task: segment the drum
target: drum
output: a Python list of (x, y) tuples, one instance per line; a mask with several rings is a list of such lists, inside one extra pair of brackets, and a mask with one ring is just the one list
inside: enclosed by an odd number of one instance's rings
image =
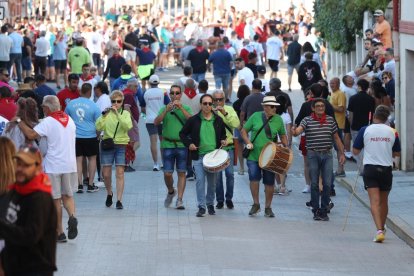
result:
[(265, 170), (267, 170), (277, 174), (286, 174), (293, 160), (293, 152), (288, 148), (283, 147), (273, 142), (268, 142), (263, 148), (260, 155), (259, 160), (259, 167)]
[(230, 164), (230, 158), (228, 152), (224, 150), (220, 149), (217, 149), (205, 155), (203, 159), (203, 166), (206, 171), (211, 173), (215, 173), (223, 170), (227, 168)]

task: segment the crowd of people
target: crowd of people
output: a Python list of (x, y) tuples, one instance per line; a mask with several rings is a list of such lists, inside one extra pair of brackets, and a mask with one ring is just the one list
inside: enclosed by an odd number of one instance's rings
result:
[[(214, 215), (216, 209), (234, 209), (235, 164), (238, 160), (238, 175), (244, 175), (246, 165), (253, 204), (248, 214), (252, 217), (260, 212), (260, 180), (265, 186), (264, 216), (273, 217), (272, 201), (274, 194), (290, 195), (285, 174), (277, 174), (260, 166), (261, 153), (268, 143), (277, 143), (284, 148), (292, 148), (292, 136), (300, 136), (300, 149), (304, 157), (305, 193), (311, 193), (310, 201), (305, 204), (313, 211), (313, 220), (326, 221), (334, 204), (330, 198), (336, 195), (333, 178), (345, 176), (344, 164), (347, 159), (356, 161), (371, 200), (372, 213), (377, 230), (374, 241), (381, 242), (385, 239), (385, 221), (387, 213), (387, 198), (392, 185), (393, 156), (400, 152), (398, 134), (391, 128), (394, 97), (395, 62), (385, 29), (383, 11), (375, 10), (376, 26), (366, 32), (365, 46), (367, 57), (363, 64), (340, 79), (335, 77), (326, 82), (325, 52), (324, 43), (312, 24), (311, 15), (302, 6), (288, 10), (284, 15), (279, 11), (266, 16), (251, 12), (241, 12), (232, 7), (229, 12), (214, 11), (203, 23), (197, 12), (190, 17), (176, 16), (174, 24), (164, 19), (161, 12), (150, 18), (143, 12), (118, 17), (113, 9), (105, 18), (95, 18), (81, 13), (75, 26), (67, 22), (36, 21), (25, 18), (1, 27), (0, 42), (0, 135), (1, 162), (0, 186), (0, 238), (6, 241), (2, 256), (5, 272), (12, 273), (55, 270), (55, 243), (75, 239), (78, 233), (74, 193), (95, 192), (104, 187), (106, 191), (105, 206), (113, 206), (112, 169), (115, 164), (116, 209), (123, 209), (124, 173), (134, 171), (135, 153), (140, 144), (139, 119), (144, 120), (149, 139), (154, 172), (163, 170), (166, 189), (165, 207), (169, 208), (176, 196), (175, 209), (185, 209), (184, 193), (187, 181), (196, 181), (197, 216)], [(305, 98), (298, 115), (294, 117), (290, 95), (281, 90), (282, 82), (276, 75), (287, 60), (289, 93), (295, 69)], [(158, 87), (162, 81), (156, 71), (168, 71), (171, 56), (183, 70), (183, 75), (178, 77), (167, 90)], [(38, 259), (24, 266), (12, 261), (14, 254), (24, 246), (29, 247), (23, 254), (33, 253)], [(62, 205), (69, 216), (67, 236), (62, 221)], [(209, 89), (206, 73), (213, 71), (214, 89)], [(334, 173), (332, 148), (337, 152), (338, 168)], [(237, 87), (237, 100), (232, 104), (233, 87)], [(224, 151), (224, 163), (215, 164)], [(48, 82), (56, 82), (57, 92), (49, 86)], [(178, 182), (175, 188), (173, 172), (177, 171)], [(203, 160), (210, 160), (213, 166), (208, 168)], [(13, 78), (19, 86), (13, 89)]]

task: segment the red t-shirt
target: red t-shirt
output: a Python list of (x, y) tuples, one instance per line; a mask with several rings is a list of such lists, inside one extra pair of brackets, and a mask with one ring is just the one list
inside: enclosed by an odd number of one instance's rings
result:
[(13, 117), (15, 117), (17, 110), (17, 106), (12, 98), (1, 98), (0, 101), (0, 115), (10, 121)]
[(61, 106), (61, 110), (64, 111), (65, 111), (66, 106), (69, 102), (70, 101), (74, 99), (79, 98), (80, 94), (78, 88), (76, 91), (72, 91), (68, 88), (66, 88), (58, 92), (57, 96), (59, 100)]

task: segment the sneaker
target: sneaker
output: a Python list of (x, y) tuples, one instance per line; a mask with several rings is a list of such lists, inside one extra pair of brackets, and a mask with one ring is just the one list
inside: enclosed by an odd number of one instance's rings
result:
[(207, 207), (209, 215), (215, 215), (215, 210), (213, 205), (208, 205)]
[(218, 209), (222, 209), (224, 207), (224, 203), (223, 202), (219, 202), (216, 204), (216, 208)]
[(321, 221), (329, 221), (329, 216), (328, 218), (327, 212), (320, 212), (319, 216)]
[(292, 92), (292, 89), (290, 88), (287, 90), (290, 92)]
[(105, 187), (105, 185), (103, 181), (99, 181), (96, 183), (96, 187), (101, 188)]
[(182, 199), (177, 199), (176, 202), (176, 209), (180, 210), (184, 210), (185, 208), (183, 204), (183, 203)]
[(244, 175), (244, 170), (239, 170), (238, 173), (238, 175)]
[(130, 166), (126, 166), (124, 171), (127, 172), (132, 172), (137, 171), (129, 165)]
[(376, 233), (376, 234), (373, 240), (374, 242), (381, 243), (385, 240), (385, 235), (383, 230), (378, 230)]
[(99, 191), (99, 188), (93, 184), (94, 185), (88, 185), (87, 192), (90, 193), (96, 192)]
[(153, 169), (153, 171), (160, 171), (160, 168), (158, 164), (154, 164)]
[(186, 180), (189, 181), (194, 181), (195, 180), (194, 176), (186, 176)]
[(335, 174), (335, 177), (346, 177), (346, 175), (345, 171), (341, 172), (335, 172), (334, 176)]
[(234, 204), (233, 204), (232, 200), (226, 200), (226, 205), (228, 209), (233, 209), (234, 208)]
[(68, 224), (68, 239), (70, 239), (71, 240), (76, 238), (78, 234), (78, 230), (77, 228), (78, 222), (76, 218), (73, 215), (69, 217)]
[(305, 185), (304, 190), (303, 188), (302, 193), (310, 193), (311, 192), (310, 185)]
[(278, 196), (279, 195), (284, 196), (288, 196), (291, 191), (292, 190), (290, 190), (285, 187), (283, 187), (279, 188)]
[(112, 199), (113, 195), (113, 192), (111, 195), (107, 195), (107, 198), (105, 203), (106, 207), (111, 207), (111, 206), (113, 203)]
[(78, 185), (78, 189), (77, 193), (83, 193), (83, 185), (81, 184)]
[(334, 204), (330, 199), (329, 205), (328, 203), (328, 208), (327, 213), (330, 213), (330, 210), (333, 209), (334, 205)]
[(267, 217), (275, 217), (275, 215), (272, 210), (272, 208), (268, 207), (269, 208), (265, 208), (265, 211), (264, 216)]
[(67, 238), (65, 234), (66, 233), (62, 233), (58, 235), (57, 238), (57, 243), (63, 243), (67, 242)]
[(332, 188), (330, 194), (331, 197), (335, 197), (336, 196), (336, 192), (334, 188)]
[(309, 201), (305, 203), (307, 208), (311, 209), (312, 211), (313, 209), (311, 202), (312, 201)]
[(122, 205), (121, 201), (118, 200), (116, 203), (116, 209), (120, 209), (119, 210), (123, 209), (123, 203)]
[(198, 217), (203, 217), (205, 215), (206, 211), (207, 210), (201, 207), (199, 207), (199, 210), (196, 215)]
[(260, 204), (253, 204), (249, 212), (250, 217), (251, 216), (255, 215), (260, 212)]
[(165, 198), (164, 204), (165, 208), (168, 208), (171, 204), (174, 197), (175, 197), (177, 193), (176, 189), (173, 189), (173, 193), (167, 193), (166, 200)]

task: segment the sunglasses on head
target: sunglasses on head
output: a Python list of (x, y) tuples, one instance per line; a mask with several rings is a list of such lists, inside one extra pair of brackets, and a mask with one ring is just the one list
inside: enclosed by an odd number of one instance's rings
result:
[(214, 98), (214, 101), (217, 101), (215, 102), (219, 101), (220, 102), (224, 100), (224, 98)]
[(123, 102), (122, 100), (111, 100), (112, 103), (118, 103), (119, 104)]
[(19, 148), (19, 151), (22, 151), (26, 153), (28, 152), (35, 153), (39, 152), (39, 149), (29, 144), (25, 145), (24, 145)]
[(214, 104), (211, 102), (205, 102), (201, 103), (205, 106), (209, 105), (207, 106), (211, 106)]

